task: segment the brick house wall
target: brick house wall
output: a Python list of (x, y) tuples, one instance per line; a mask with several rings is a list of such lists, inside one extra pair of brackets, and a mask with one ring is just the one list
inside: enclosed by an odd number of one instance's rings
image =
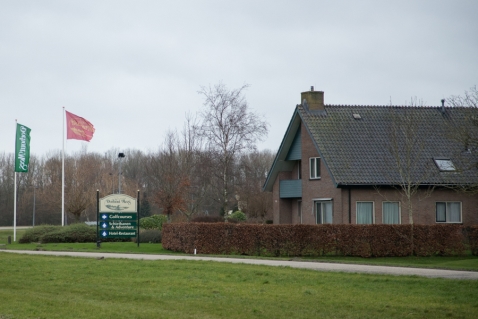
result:
[[(292, 199), (281, 199), (279, 195), (279, 181), (299, 178), (297, 172), (298, 168), (297, 163), (292, 171), (280, 172), (273, 185), (273, 224), (315, 224), (314, 200), (332, 198), (333, 216), (333, 224), (340, 224), (357, 223), (356, 209), (358, 201), (369, 201), (374, 203), (374, 224), (383, 224), (383, 202), (392, 201), (400, 203), (400, 215), (402, 224), (409, 224), (408, 203), (402, 192), (390, 187), (364, 187), (336, 188), (324, 162), (321, 159), (320, 170), (320, 179), (309, 179), (309, 158), (320, 157), (313, 142), (304, 125), (301, 125), (302, 147), (301, 175), (302, 179), (302, 198)], [(431, 193), (424, 189), (419, 191), (412, 199), (413, 217), (415, 224), (426, 224), (431, 225), (436, 224), (436, 203), (446, 201), (461, 202), (462, 214), (462, 222), (465, 226), (478, 224), (478, 195), (461, 193), (451, 189), (442, 188), (433, 190)], [(302, 203), (302, 216), (300, 216), (298, 209), (298, 200)]]

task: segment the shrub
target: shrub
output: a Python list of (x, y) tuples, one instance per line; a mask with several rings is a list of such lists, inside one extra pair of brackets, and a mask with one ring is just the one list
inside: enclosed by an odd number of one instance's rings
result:
[(80, 243), (89, 242), (95, 242), (96, 240), (96, 227), (92, 226), (89, 226), (83, 223), (77, 223), (79, 224), (74, 224), (70, 225), (67, 227), (65, 227), (66, 235), (68, 242), (82, 242)]
[(471, 226), (463, 229), (464, 234), (468, 240), (469, 248), (474, 256), (478, 256), (478, 226)]
[(162, 225), (166, 222), (167, 222), (167, 216), (163, 215), (153, 215), (149, 217), (140, 218), (140, 227), (146, 230), (148, 230), (155, 229), (160, 231), (162, 229)]
[(244, 221), (248, 220), (247, 219), (246, 214), (241, 211), (236, 211), (227, 217), (228, 220), (235, 220), (239, 222)]
[(44, 225), (40, 225), (26, 230), (22, 237), (19, 239), (19, 243), (25, 243), (40, 242), (40, 238), (44, 235), (53, 231), (60, 228), (62, 226)]
[(194, 222), (211, 223), (215, 223), (224, 222), (224, 218), (220, 216), (198, 216), (196, 217), (195, 217), (190, 221)]
[[(416, 255), (421, 256), (444, 255), (461, 255), (465, 248), (466, 239), (460, 225), (415, 225), (413, 234), (414, 242), (414, 248), (413, 252), (410, 238), (412, 234), (410, 225), (268, 225), (221, 223), (212, 224), (200, 223), (177, 223), (165, 225), (162, 235), (163, 248), (170, 250), (191, 253), (196, 249), (203, 254), (228, 254), (232, 253), (250, 255), (283, 256), (315, 256), (332, 254), (346, 256), (371, 257), (383, 257)], [(474, 230), (470, 228), (468, 235), (471, 247), (478, 247), (476, 243), (472, 245), (473, 240), (478, 243), (478, 232), (471, 234)]]
[(161, 231), (160, 231), (156, 229), (151, 229), (153, 230), (147, 230), (140, 233), (140, 243), (161, 243), (162, 236)]
[(68, 226), (62, 227), (57, 228), (43, 235), (39, 240), (43, 243), (71, 243), (82, 242), (80, 243), (89, 242), (96, 242), (96, 228), (91, 226), (86, 225), (82, 223), (77, 224), (73, 224)]
[(63, 229), (59, 228), (52, 231), (43, 235), (40, 239), (41, 243), (65, 243), (66, 241), (66, 231)]

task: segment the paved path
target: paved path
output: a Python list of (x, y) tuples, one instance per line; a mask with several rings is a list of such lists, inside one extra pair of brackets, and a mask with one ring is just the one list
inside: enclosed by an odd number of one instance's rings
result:
[(7, 253), (14, 253), (36, 255), (65, 256), (93, 258), (116, 258), (146, 260), (196, 260), (222, 262), (250, 264), (256, 265), (277, 266), (325, 271), (377, 274), (398, 275), (411, 275), (435, 278), (478, 280), (478, 272), (435, 269), (419, 268), (397, 267), (364, 265), (333, 263), (298, 261), (270, 260), (262, 259), (224, 258), (216, 257), (209, 257), (198, 255), (193, 256), (175, 255), (128, 254), (87, 252), (71, 252), (49, 251), (35, 251), (13, 250), (0, 250), (0, 252)]

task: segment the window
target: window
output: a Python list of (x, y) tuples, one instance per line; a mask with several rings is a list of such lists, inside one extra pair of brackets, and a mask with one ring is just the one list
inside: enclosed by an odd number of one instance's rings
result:
[(456, 171), (456, 169), (453, 163), (450, 159), (434, 159), (435, 163), (441, 172), (442, 171)]
[(372, 202), (357, 202), (356, 205), (356, 223), (359, 224), (373, 224), (374, 222), (374, 203)]
[(297, 161), (298, 173), (298, 179), (301, 179), (302, 178), (301, 171), (301, 161), (299, 161), (301, 160)]
[(316, 201), (314, 202), (316, 217), (316, 224), (332, 224), (333, 222), (333, 214), (332, 201)]
[(320, 158), (318, 157), (314, 157), (316, 158), (310, 158), (310, 166), (309, 164), (310, 170), (310, 179), (320, 179)]
[(383, 224), (400, 224), (400, 207), (399, 202), (383, 202), (383, 221), (382, 219)]
[(461, 212), (461, 202), (436, 202), (436, 223), (462, 223)]

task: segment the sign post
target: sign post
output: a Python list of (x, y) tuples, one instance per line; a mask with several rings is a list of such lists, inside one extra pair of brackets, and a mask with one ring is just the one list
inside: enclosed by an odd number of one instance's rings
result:
[(97, 233), (98, 243), (101, 239), (114, 238), (132, 238), (137, 237), (139, 240), (138, 200), (130, 196), (123, 194), (112, 194), (98, 200)]

